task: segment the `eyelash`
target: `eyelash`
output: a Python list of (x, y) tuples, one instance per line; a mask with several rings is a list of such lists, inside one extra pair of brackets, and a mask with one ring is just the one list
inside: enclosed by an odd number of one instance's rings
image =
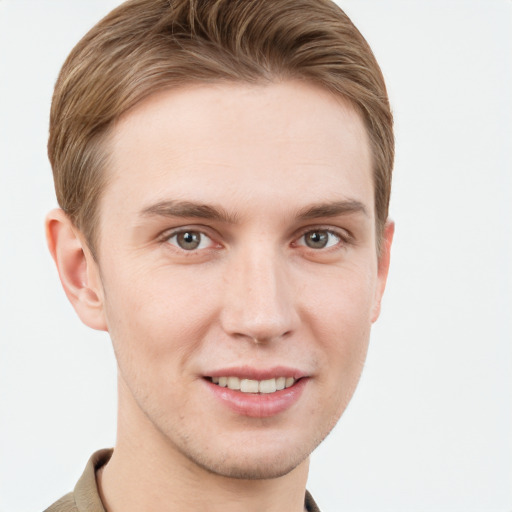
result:
[(201, 238), (200, 244), (202, 244), (205, 238), (209, 239), (214, 245), (215, 243), (213, 239), (214, 238), (205, 232), (204, 228), (196, 228), (192, 227), (190, 228), (181, 228), (166, 232), (160, 237), (160, 241), (171, 245), (179, 251), (187, 255), (191, 255), (196, 254), (200, 251), (211, 249), (211, 247), (199, 248), (195, 248), (190, 250), (184, 249), (177, 244), (172, 243), (170, 239), (176, 238), (182, 234), (184, 235), (188, 233), (192, 234), (199, 234)]
[[(293, 243), (293, 245), (299, 245), (309, 250), (316, 252), (334, 250), (339, 249), (349, 244), (351, 240), (349, 235), (345, 232), (338, 231), (331, 228), (319, 227), (308, 227), (307, 230), (303, 231), (300, 235)], [(337, 239), (336, 243), (322, 247), (316, 248), (310, 247), (304, 243), (299, 243), (299, 241), (303, 239), (309, 234), (313, 234), (314, 233), (325, 233)], [(329, 241), (326, 242), (329, 244)]]
[[(332, 228), (320, 227), (313, 227), (309, 226), (300, 233), (299, 236), (295, 238), (291, 245), (303, 247), (307, 250), (317, 253), (329, 251), (338, 250), (353, 243), (351, 234), (343, 230), (333, 230)], [(215, 248), (213, 247), (195, 248), (188, 250), (181, 247), (176, 243), (169, 242), (174, 238), (178, 237), (181, 234), (191, 233), (198, 234), (202, 237), (208, 238), (215, 245), (214, 237), (205, 232), (204, 228), (189, 227), (176, 229), (163, 233), (158, 239), (163, 243), (170, 244), (177, 250), (183, 254), (191, 256), (200, 252)], [(316, 248), (310, 247), (304, 243), (299, 243), (306, 235), (313, 233), (325, 233), (337, 239), (336, 243), (323, 247)], [(217, 243), (218, 248), (222, 245)], [(200, 244), (204, 241), (201, 239)]]

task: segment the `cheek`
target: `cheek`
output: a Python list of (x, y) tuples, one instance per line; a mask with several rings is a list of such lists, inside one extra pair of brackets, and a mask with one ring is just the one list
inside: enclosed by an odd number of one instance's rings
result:
[(169, 364), (175, 366), (184, 366), (200, 344), (203, 336), (214, 315), (214, 306), (211, 300), (212, 294), (207, 293), (199, 284), (198, 279), (188, 279), (184, 275), (174, 275), (168, 270), (150, 273), (142, 271), (130, 272), (131, 278), (121, 271), (114, 273), (115, 277), (105, 285), (105, 306), (109, 331), (120, 366), (136, 368), (142, 373), (144, 368), (150, 368), (153, 375), (160, 368), (169, 368)]
[(310, 285), (302, 291), (304, 310), (311, 312), (312, 320), (319, 329), (328, 331), (328, 338), (340, 338), (348, 341), (354, 338), (359, 339), (368, 333), (371, 323), (374, 301), (376, 282), (376, 272), (369, 272), (367, 268), (354, 266), (336, 271), (327, 272), (322, 276), (318, 276), (315, 282)]
[(351, 394), (356, 385), (363, 367), (367, 352), (370, 333), (374, 291), (376, 279), (373, 273), (354, 270), (329, 276), (324, 280), (323, 293), (318, 293), (318, 289), (310, 289), (304, 304), (308, 303), (310, 307), (305, 307), (304, 313), (308, 318), (305, 323), (313, 329), (312, 335), (317, 341), (322, 365), (330, 369), (325, 377), (341, 383), (340, 392)]

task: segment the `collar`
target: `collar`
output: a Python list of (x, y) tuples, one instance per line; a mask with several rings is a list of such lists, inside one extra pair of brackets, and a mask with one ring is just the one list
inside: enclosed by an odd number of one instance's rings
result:
[[(101, 501), (96, 479), (96, 471), (109, 462), (114, 449), (105, 449), (96, 452), (91, 456), (83, 473), (76, 485), (73, 493), (66, 496), (63, 500), (70, 500), (76, 508), (77, 512), (106, 512)], [(307, 490), (305, 498), (305, 507), (308, 512), (321, 512), (310, 494)], [(46, 512), (50, 512), (54, 509), (50, 507)]]

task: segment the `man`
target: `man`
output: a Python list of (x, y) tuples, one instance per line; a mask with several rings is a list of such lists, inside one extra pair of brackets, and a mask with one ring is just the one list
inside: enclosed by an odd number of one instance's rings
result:
[(369, 47), (344, 13), (328, 0), (131, 0), (113, 11), (82, 39), (68, 57), (57, 82), (51, 112), (49, 150), (60, 208), (47, 216), (47, 239), (65, 291), (81, 320), (87, 325), (110, 333), (118, 365), (118, 429), (115, 449), (94, 453), (75, 490), (50, 507), (48, 511), (314, 511), (318, 509), (306, 489), (309, 455), (335, 425), (350, 400), (362, 370), (372, 323), (377, 319), (388, 270), (393, 224), (387, 219), (393, 156), (392, 119), (382, 76)]

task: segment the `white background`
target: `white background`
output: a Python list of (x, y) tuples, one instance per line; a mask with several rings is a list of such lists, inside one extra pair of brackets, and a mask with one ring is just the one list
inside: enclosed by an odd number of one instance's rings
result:
[[(512, 147), (512, 2), (508, 0), (339, 0), (371, 44), (386, 76), (396, 119), (397, 154), (391, 212), (397, 226), (391, 273), (382, 316), (373, 332), (367, 363), (358, 391), (335, 431), (313, 457), (309, 487), (324, 512), (512, 511)], [(55, 203), (50, 169), (46, 156), (47, 120), (53, 84), (65, 56), (89, 27), (120, 2), (113, 0), (0, 0), (0, 512), (40, 511), (73, 487), (92, 451), (113, 445), (115, 428), (115, 364), (107, 335), (82, 327), (64, 296), (45, 244), (42, 218)]]

